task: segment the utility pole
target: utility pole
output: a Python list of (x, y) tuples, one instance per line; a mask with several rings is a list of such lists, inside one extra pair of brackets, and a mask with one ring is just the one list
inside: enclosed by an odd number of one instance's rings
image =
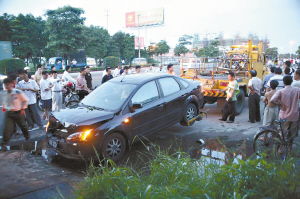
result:
[(105, 14), (106, 18), (106, 28), (108, 32), (108, 25), (109, 13), (108, 15), (109, 12), (107, 8), (106, 12), (106, 16)]
[(140, 49), (140, 18), (139, 20), (140, 16), (138, 13), (138, 58), (142, 57), (141, 56)]

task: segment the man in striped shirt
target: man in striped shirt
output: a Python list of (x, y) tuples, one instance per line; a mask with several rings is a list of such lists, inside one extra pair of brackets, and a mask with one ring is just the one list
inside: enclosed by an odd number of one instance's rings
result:
[(14, 126), (17, 124), (20, 128), (21, 129), (26, 140), (30, 139), (29, 138), (28, 127), (25, 118), (25, 109), (27, 108), (28, 104), (28, 100), (24, 93), (23, 92), (19, 90), (14, 88), (14, 82), (13, 80), (9, 78), (5, 78), (3, 82), (4, 84), (5, 89), (3, 99), (3, 109), (6, 113), (5, 114), (5, 124), (3, 134), (3, 141), (1, 147), (1, 148), (4, 152), (6, 150), (6, 146), (9, 141), (14, 130)]

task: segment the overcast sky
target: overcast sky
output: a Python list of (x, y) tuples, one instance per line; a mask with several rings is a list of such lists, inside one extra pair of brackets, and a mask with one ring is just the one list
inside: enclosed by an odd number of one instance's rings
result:
[(222, 32), (226, 38), (232, 37), (238, 33), (242, 36), (246, 36), (250, 33), (256, 34), (261, 38), (268, 37), (271, 42), (271, 46), (278, 47), (281, 53), (290, 52), (294, 52), (300, 44), (300, 0), (0, 0), (0, 14), (7, 13), (16, 15), (20, 13), (26, 14), (30, 13), (36, 16), (43, 16), (46, 10), (50, 9), (54, 9), (68, 5), (84, 9), (86, 20), (86, 25), (94, 25), (107, 27), (107, 12), (108, 14), (108, 30), (112, 34), (120, 30), (137, 35), (139, 31), (125, 28), (125, 13), (132, 11), (141, 11), (153, 8), (164, 8), (165, 12), (165, 24), (160, 27), (154, 27), (140, 30), (140, 35), (144, 37), (146, 42), (157, 42), (160, 40), (167, 40), (170, 45), (174, 47), (178, 40), (179, 36), (186, 34), (200, 33), (200, 37), (208, 33), (218, 33)]

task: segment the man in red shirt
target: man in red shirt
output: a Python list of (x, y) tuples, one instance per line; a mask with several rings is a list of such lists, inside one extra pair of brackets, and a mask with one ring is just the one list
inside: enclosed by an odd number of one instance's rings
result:
[(283, 130), (288, 133), (288, 137), (290, 140), (290, 142), (292, 142), (294, 137), (296, 137), (298, 133), (299, 113), (300, 88), (291, 87), (293, 80), (291, 76), (284, 76), (283, 79), (284, 84), (284, 88), (282, 89), (277, 91), (271, 99), (271, 103), (278, 104), (280, 107), (279, 118), (286, 121), (283, 124)]

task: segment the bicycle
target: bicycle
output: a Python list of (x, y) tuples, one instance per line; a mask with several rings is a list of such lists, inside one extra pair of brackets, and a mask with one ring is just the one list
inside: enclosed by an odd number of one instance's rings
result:
[(287, 121), (285, 120), (276, 120), (275, 122), (275, 126), (268, 126), (260, 127), (258, 131), (254, 137), (253, 145), (253, 149), (255, 153), (259, 156), (262, 156), (263, 154), (268, 155), (273, 155), (273, 157), (283, 159), (281, 160), (286, 160), (292, 149), (293, 139), (292, 135), (291, 137), (289, 130), (287, 133), (283, 131), (283, 123)]

